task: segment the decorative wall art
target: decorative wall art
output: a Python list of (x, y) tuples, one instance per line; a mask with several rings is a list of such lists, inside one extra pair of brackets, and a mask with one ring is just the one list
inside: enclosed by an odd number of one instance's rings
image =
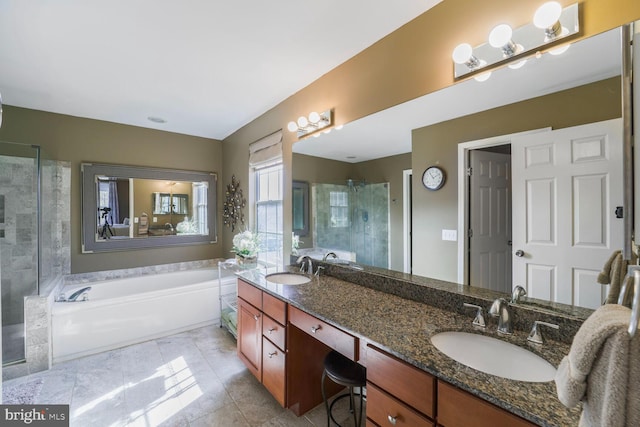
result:
[(233, 175), (231, 183), (227, 185), (226, 195), (224, 205), (223, 216), (224, 224), (229, 227), (230, 227), (233, 232), (238, 225), (237, 223), (244, 224), (244, 215), (242, 210), (246, 205), (246, 199), (244, 199), (242, 191), (240, 187), (240, 182), (236, 180), (235, 175)]

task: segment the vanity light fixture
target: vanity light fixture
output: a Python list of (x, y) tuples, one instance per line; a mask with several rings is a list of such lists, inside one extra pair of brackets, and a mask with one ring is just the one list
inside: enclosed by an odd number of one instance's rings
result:
[(309, 117), (301, 116), (295, 121), (288, 122), (287, 129), (291, 132), (297, 132), (297, 137), (301, 138), (333, 125), (333, 110), (327, 110), (320, 113), (316, 112), (312, 112), (307, 116)]
[(493, 28), (489, 35), (489, 43), (492, 47), (501, 49), (505, 59), (511, 57), (523, 51), (523, 46), (515, 44), (512, 39), (513, 31), (509, 25), (505, 24), (500, 24)]
[(483, 74), (491, 69), (512, 62), (509, 67), (515, 69), (523, 66), (527, 57), (536, 55), (540, 52), (548, 52), (552, 54), (560, 54), (567, 50), (569, 45), (555, 46), (559, 43), (579, 34), (579, 4), (575, 3), (564, 8), (558, 1), (547, 1), (533, 12), (533, 21), (517, 28), (513, 28), (506, 24), (497, 25), (489, 33), (488, 42), (474, 47), (467, 43), (458, 44), (452, 52), (452, 59), (454, 63), (454, 78), (458, 79), (474, 74)]
[[(559, 20), (562, 13), (562, 7), (560, 3), (556, 1), (549, 1), (540, 6), (536, 11), (533, 18), (533, 23), (536, 27), (545, 31), (545, 41), (549, 41), (554, 39), (561, 35), (563, 31), (563, 27)], [(565, 28), (567, 32), (569, 31)]]
[(453, 50), (452, 57), (453, 61), (457, 64), (463, 64), (467, 66), (470, 70), (473, 70), (481, 66), (482, 66), (481, 62), (478, 58), (473, 55), (473, 49), (471, 45), (467, 43), (461, 43)]

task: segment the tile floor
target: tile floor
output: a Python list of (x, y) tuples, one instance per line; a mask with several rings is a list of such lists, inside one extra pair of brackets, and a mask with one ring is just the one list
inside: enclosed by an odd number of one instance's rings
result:
[[(291, 411), (282, 408), (248, 371), (236, 356), (235, 341), (228, 332), (215, 325), (59, 364), (47, 371), (4, 382), (5, 393), (10, 388), (36, 384), (39, 391), (32, 404), (70, 404), (71, 426), (85, 427), (132, 426), (150, 427), (163, 426), (205, 426), (209, 427), (278, 426), (306, 427), (327, 425), (325, 409), (322, 404), (298, 419)], [(343, 399), (334, 406), (334, 417), (344, 426), (354, 426), (348, 410), (348, 399)]]

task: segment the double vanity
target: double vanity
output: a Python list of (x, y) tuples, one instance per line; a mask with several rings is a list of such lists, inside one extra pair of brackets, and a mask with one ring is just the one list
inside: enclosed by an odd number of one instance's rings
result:
[[(395, 278), (326, 264), (328, 274), (266, 276), (258, 270), (241, 272), (238, 281), (238, 354), (251, 371), (283, 406), (300, 415), (321, 403), (320, 381), (324, 356), (333, 349), (367, 368), (367, 426), (457, 426), (461, 425), (496, 426), (569, 426), (578, 424), (580, 408), (569, 410), (558, 401), (552, 376), (554, 369), (570, 348), (570, 339), (551, 330), (544, 345), (527, 342), (528, 332), (517, 323), (533, 319), (560, 323), (560, 330), (574, 330), (581, 323), (570, 316), (559, 316), (530, 308), (513, 306), (515, 327), (512, 335), (497, 334), (497, 322), (487, 316), (487, 325), (485, 329), (472, 325), (475, 312), (463, 306), (464, 301), (488, 308), (491, 303), (481, 292), (471, 292), (454, 284), (410, 276)], [(511, 372), (498, 369), (501, 375), (521, 379), (516, 380), (483, 372), (470, 367), (475, 361), (460, 363), (452, 358), (462, 342), (468, 355), (494, 350), (499, 365), (511, 365)], [(288, 267), (289, 273), (298, 273), (298, 268)], [(452, 356), (445, 355), (434, 343)], [(461, 333), (475, 334), (471, 338)]]

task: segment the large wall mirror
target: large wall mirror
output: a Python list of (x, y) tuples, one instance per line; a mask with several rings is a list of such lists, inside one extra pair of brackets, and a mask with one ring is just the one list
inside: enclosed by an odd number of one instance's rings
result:
[(82, 179), (82, 249), (85, 253), (204, 243), (213, 243), (217, 242), (216, 217), (216, 189), (217, 177), (215, 173), (150, 168), (116, 165), (83, 163), (81, 167)]
[[(459, 227), (458, 217), (465, 209), (465, 198), (459, 203), (460, 182), (467, 179), (458, 162), (458, 147), (466, 142), (542, 128), (564, 128), (621, 117), (620, 106), (621, 41), (619, 28), (575, 43), (562, 54), (533, 57), (513, 68), (505, 67), (494, 71), (487, 81), (466, 80), (450, 87), (347, 124), (341, 130), (293, 143), (293, 179), (310, 182), (310, 236), (305, 239), (301, 250), (319, 258), (329, 250), (356, 263), (378, 267), (375, 271), (397, 271), (480, 287), (485, 286), (469, 280), (470, 257), (483, 256), (477, 253), (459, 257), (458, 244), (467, 240), (467, 233)], [(530, 288), (530, 296), (545, 307), (583, 313), (578, 307), (593, 308), (601, 303), (607, 289), (594, 281), (612, 251), (622, 248), (623, 236), (611, 234), (599, 248), (583, 245), (584, 256), (598, 252), (588, 268), (575, 270), (574, 279), (557, 281), (554, 286), (573, 288), (573, 300), (558, 300), (555, 295), (546, 297)], [(422, 186), (421, 177), (426, 168), (437, 164), (447, 172), (447, 182), (439, 191), (429, 191)], [(594, 282), (583, 289), (602, 293), (586, 303), (575, 296), (579, 280)], [(616, 200), (593, 207), (608, 221), (618, 228), (614, 214)], [(512, 263), (522, 262), (526, 257), (518, 258), (515, 248), (509, 248), (504, 261)], [(523, 284), (509, 277), (503, 295), (515, 285)], [(532, 280), (553, 279), (553, 271), (548, 269), (547, 278), (540, 276)], [(510, 155), (510, 146), (496, 150)], [(504, 243), (509, 244), (513, 220)]]

